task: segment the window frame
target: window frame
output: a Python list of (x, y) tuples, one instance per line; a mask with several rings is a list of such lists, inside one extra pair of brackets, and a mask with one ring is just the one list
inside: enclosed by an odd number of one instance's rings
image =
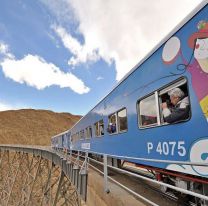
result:
[[(156, 98), (156, 92), (157, 91), (153, 92), (148, 95), (146, 95), (146, 96), (142, 98), (137, 101), (137, 114), (138, 124), (139, 128), (147, 128), (154, 127), (158, 126), (158, 112), (157, 108), (158, 102), (158, 98)], [(143, 99), (144, 100), (152, 96), (154, 96), (156, 105), (156, 111), (157, 119), (157, 123), (146, 125), (142, 125), (140, 124), (142, 120), (141, 121), (140, 108), (140, 103)]]
[(75, 141), (75, 135), (77, 134), (72, 134), (71, 137), (71, 142), (74, 143)]
[(109, 119), (110, 121), (110, 116), (111, 118), (114, 114), (115, 115), (116, 127), (116, 132), (112, 133), (108, 132), (109, 135), (113, 135), (118, 134), (118, 129), (117, 116), (116, 112), (111, 113), (113, 114), (108, 115), (108, 128), (109, 128), (109, 124), (113, 122), (110, 122)]
[[(108, 123), (107, 127), (109, 128), (110, 121), (109, 121), (111, 116), (115, 115), (116, 123), (116, 132), (112, 133), (111, 134), (108, 130), (108, 134), (110, 135), (114, 135), (123, 133), (128, 132), (128, 117), (127, 113), (128, 115), (127, 108), (125, 107), (120, 108), (122, 109), (115, 111), (117, 112), (110, 113), (112, 114), (108, 115)], [(123, 110), (126, 110), (126, 114), (127, 124), (127, 129), (125, 130), (119, 131), (118, 115), (119, 112)]]
[[(104, 120), (102, 119), (100, 119), (100, 120), (94, 123), (94, 133), (95, 137), (100, 137), (104, 136), (105, 132), (104, 128), (105, 128), (104, 124)], [(103, 134), (101, 134), (100, 130), (100, 126), (103, 125)], [(98, 135), (95, 133), (97, 133), (96, 129), (97, 131), (96, 126), (97, 124), (98, 128)], [(102, 121), (102, 124), (99, 123)]]
[[(186, 122), (190, 120), (192, 116), (192, 112), (191, 105), (190, 97), (189, 86), (187, 77), (183, 76), (171, 82), (156, 90), (155, 91), (148, 94), (143, 97), (138, 99), (136, 103), (137, 117), (137, 124), (139, 129), (145, 129), (152, 128), (169, 125)], [(165, 94), (172, 89), (178, 87), (183, 86), (181, 85), (186, 85), (187, 92), (187, 96), (189, 100), (190, 113), (189, 118), (172, 123), (163, 122), (162, 109), (160, 105), (161, 95)], [(140, 123), (140, 110), (139, 105), (140, 101), (144, 100), (144, 99), (149, 97), (154, 94), (156, 95), (155, 99), (156, 104), (157, 118), (157, 124), (151, 125), (145, 125), (141, 126)]]
[(84, 140), (85, 138), (85, 130), (83, 129), (81, 130), (80, 130), (79, 134), (79, 138), (80, 140)]
[(79, 132), (76, 132), (76, 141), (79, 141), (80, 137)]
[[(92, 137), (92, 128), (93, 127), (89, 126), (85, 129), (86, 133), (86, 138), (84, 139), (91, 139)], [(91, 133), (90, 131), (91, 128)]]
[(91, 125), (87, 128), (89, 128), (90, 134), (90, 140), (93, 136), (93, 129)]
[[(118, 127), (117, 125), (118, 133), (124, 133), (128, 131), (128, 122), (127, 113), (127, 109), (128, 108), (124, 107), (118, 111), (117, 112), (117, 118), (118, 125), (117, 123)], [(120, 126), (120, 121), (118, 121), (119, 120), (118, 113), (124, 110), (125, 110), (126, 110), (126, 126), (127, 126), (126, 130), (119, 130)]]

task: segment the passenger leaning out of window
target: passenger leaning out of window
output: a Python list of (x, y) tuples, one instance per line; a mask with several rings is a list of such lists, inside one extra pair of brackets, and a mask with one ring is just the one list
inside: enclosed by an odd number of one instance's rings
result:
[(189, 101), (188, 97), (184, 97), (184, 92), (179, 88), (174, 88), (168, 92), (168, 94), (170, 97), (171, 104), (174, 106), (170, 107), (169, 107), (167, 103), (167, 102), (162, 103), (162, 110), (165, 122), (170, 123), (172, 123), (187, 119), (189, 118), (189, 113), (190, 109), (189, 105)]

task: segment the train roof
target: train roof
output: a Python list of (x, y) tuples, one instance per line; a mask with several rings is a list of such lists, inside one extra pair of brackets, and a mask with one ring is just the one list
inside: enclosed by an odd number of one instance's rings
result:
[(85, 115), (74, 125), (73, 125), (71, 129), (76, 125), (84, 118), (101, 102), (110, 94), (123, 82), (141, 65), (150, 57), (168, 40), (171, 37), (181, 28), (191, 19), (204, 7), (208, 4), (208, 0), (203, 0), (200, 4), (191, 11), (179, 24), (164, 37), (156, 46), (154, 46), (152, 50), (143, 58), (122, 78), (112, 89), (110, 92), (99, 101), (98, 102), (89, 112)]
[(67, 130), (58, 134), (51, 137), (52, 139), (64, 134), (70, 131), (70, 130), (71, 129)]

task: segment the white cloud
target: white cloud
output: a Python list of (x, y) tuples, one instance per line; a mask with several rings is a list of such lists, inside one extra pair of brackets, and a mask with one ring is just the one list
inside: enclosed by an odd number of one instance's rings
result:
[(9, 51), (9, 46), (6, 44), (2, 42), (0, 42), (0, 53), (3, 57), (3, 58), (7, 57), (8, 58), (14, 58), (14, 57)]
[(22, 84), (25, 83), (30, 86), (34, 87), (38, 89), (43, 89), (50, 86), (55, 85), (59, 86), (61, 88), (67, 88), (67, 87), (71, 89), (75, 92), (79, 94), (87, 93), (90, 89), (86, 86), (84, 85), (83, 81), (79, 79), (74, 75), (71, 73), (65, 73), (58, 68), (58, 67), (51, 63), (46, 62), (44, 59), (38, 56), (34, 56), (29, 54), (20, 60), (5, 58), (0, 64), (2, 67), (2, 71), (4, 72), (5, 76), (13, 80)]
[(99, 76), (95, 79), (99, 80), (103, 80), (104, 78), (101, 76)]
[[(61, 11), (59, 9), (63, 7), (59, 4), (65, 4), (64, 11), (67, 16), (71, 16), (71, 21), (74, 17), (79, 22), (79, 32), (84, 36), (84, 44), (82, 45), (61, 27), (57, 27), (56, 30), (66, 47), (72, 52), (74, 56), (70, 61), (70, 63), (75, 65), (79, 63), (83, 63), (90, 60), (96, 61), (99, 57), (103, 58), (106, 62), (111, 63), (113, 59), (115, 62), (117, 74), (117, 80), (120, 80), (131, 68), (137, 64), (139, 60), (143, 57), (170, 31), (195, 7), (203, 0), (191, 0), (174, 0), (160, 0), (156, 1), (148, 0), (144, 1), (140, 0), (105, 0), (90, 0), (86, 1), (80, 0), (65, 0), (57, 2), (56, 0), (41, 0), (50, 7), (59, 18), (59, 24)], [(66, 11), (66, 8), (70, 8), (71, 5), (72, 10)], [(74, 16), (71, 14), (73, 9), (74, 13)], [(65, 19), (62, 21), (66, 22), (66, 16)]]
[(6, 54), (8, 50), (8, 46), (6, 44), (2, 43), (0, 43), (0, 53), (5, 54)]
[(52, 28), (61, 39), (63, 44), (73, 55), (70, 59), (68, 63), (71, 65), (75, 66), (81, 63), (85, 63), (89, 61), (95, 62), (96, 61), (100, 58), (98, 54), (97, 53), (97, 49), (90, 46), (91, 45), (84, 44), (86, 45), (81, 45), (76, 38), (72, 37), (71, 34), (66, 31), (63, 27), (55, 25), (53, 25)]
[(61, 88), (65, 88), (67, 87), (71, 89), (75, 92), (79, 94), (83, 94), (88, 92), (91, 90), (86, 86), (85, 86), (84, 82), (71, 73), (65, 73), (59, 68), (53, 64), (47, 62), (42, 58), (38, 56), (34, 56), (29, 54), (24, 57), (24, 58), (20, 60), (16, 60), (13, 54), (9, 53), (9, 45), (0, 42), (0, 55), (2, 56), (2, 60), (0, 62), (1, 67), (3, 72), (5, 76), (13, 80), (22, 84), (25, 83), (30, 86), (34, 87), (38, 89), (43, 89), (50, 86), (55, 85), (59, 86)]
[(48, 7), (49, 10), (55, 13), (57, 19), (57, 23), (58, 22), (66, 23), (68, 26), (69, 22), (77, 23), (76, 22), (76, 18), (75, 20), (73, 14), (72, 16), (73, 11), (72, 11), (70, 6), (68, 2), (68, 0), (63, 0), (59, 1), (55, 0), (38, 0)]

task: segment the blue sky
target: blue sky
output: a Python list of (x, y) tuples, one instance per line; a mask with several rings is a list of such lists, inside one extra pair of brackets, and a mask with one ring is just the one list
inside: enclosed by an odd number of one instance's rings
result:
[(0, 0), (0, 110), (17, 109), (25, 108), (44, 109), (60, 112), (67, 112), (84, 115), (102, 98), (106, 95), (127, 72), (143, 57), (198, 4), (202, 1), (200, 0), (192, 0), (191, 5), (189, 0), (160, 0), (156, 1), (150, 0), (145, 1), (139, 0), (109, 0), (105, 1), (101, 0), (38, 0), (34, 1), (30, 0)]

